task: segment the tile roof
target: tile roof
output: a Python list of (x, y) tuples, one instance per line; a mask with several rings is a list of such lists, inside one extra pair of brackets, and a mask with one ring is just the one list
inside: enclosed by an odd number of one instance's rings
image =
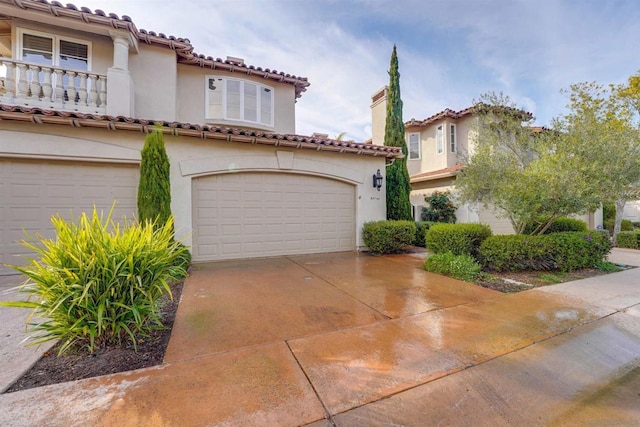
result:
[(244, 73), (248, 75), (253, 75), (274, 81), (292, 85), (295, 87), (296, 97), (300, 97), (310, 84), (307, 78), (289, 74), (273, 69), (258, 67), (227, 59), (215, 58), (201, 54), (195, 53), (189, 39), (170, 36), (152, 31), (138, 30), (128, 15), (119, 16), (113, 13), (108, 14), (98, 8), (94, 11), (86, 7), (79, 8), (72, 4), (64, 5), (57, 1), (39, 0), (0, 0), (0, 3), (9, 4), (25, 10), (31, 10), (50, 14), (57, 17), (63, 17), (81, 20), (86, 23), (104, 25), (116, 29), (124, 29), (130, 32), (141, 42), (165, 47), (174, 50), (178, 57), (178, 63), (197, 66), (205, 68)]
[(451, 167), (446, 168), (428, 172), (418, 174), (410, 176), (410, 181), (411, 183), (428, 181), (448, 177), (452, 177), (458, 174), (463, 168), (462, 164), (459, 163)]
[(425, 126), (444, 118), (449, 118), (458, 119), (472, 114), (474, 107), (469, 107), (459, 111), (455, 111), (448, 108), (440, 112), (428, 117), (423, 120), (417, 120), (413, 118), (405, 123), (405, 127), (416, 127)]
[[(474, 114), (476, 107), (499, 108), (497, 107), (480, 103), (459, 111), (455, 111), (448, 108), (423, 120), (417, 120), (413, 118), (405, 123), (405, 128), (426, 126), (444, 118), (459, 119), (466, 116)], [(510, 107), (499, 107), (516, 114), (523, 120), (528, 120), (533, 118), (532, 114), (523, 110)]]
[(41, 124), (66, 125), (79, 128), (81, 127), (144, 132), (148, 132), (156, 125), (162, 126), (164, 133), (172, 135), (204, 139), (225, 140), (229, 142), (237, 142), (333, 152), (382, 157), (391, 159), (403, 157), (401, 149), (397, 147), (388, 147), (350, 141), (340, 141), (332, 139), (290, 134), (278, 134), (255, 130), (174, 122), (147, 120), (118, 116), (100, 115), (52, 110), (37, 108), (0, 104), (0, 121), (5, 120)]

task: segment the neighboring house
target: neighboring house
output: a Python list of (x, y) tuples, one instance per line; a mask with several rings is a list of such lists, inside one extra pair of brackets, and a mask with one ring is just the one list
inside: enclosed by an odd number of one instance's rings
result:
[(386, 162), (401, 155), (399, 149), (295, 134), (295, 102), (309, 87), (307, 79), (275, 70), (247, 65), (240, 57), (222, 59), (196, 54), (189, 40), (137, 29), (128, 17), (48, 1), (0, 0), (0, 198), (0, 274), (10, 273), (1, 263), (20, 264), (24, 249), (16, 243), (25, 231), (51, 236), (50, 216), (56, 213), (75, 218), (83, 211), (90, 211), (94, 204), (105, 211), (117, 200), (116, 217), (135, 215), (140, 156), (146, 133), (158, 122), (162, 127), (166, 147), (171, 163), (172, 206), (178, 237), (191, 247), (195, 261), (354, 250), (362, 246), (361, 229), (363, 222), (385, 218), (385, 193), (372, 186), (371, 177), (378, 170), (384, 171)]
[(640, 222), (640, 200), (636, 200), (634, 201), (628, 201), (625, 205), (624, 209), (623, 218), (624, 219), (634, 222)]
[[(462, 161), (473, 152), (473, 140), (476, 133), (478, 119), (471, 107), (460, 111), (446, 109), (423, 120), (411, 119), (405, 123), (405, 133), (408, 152), (407, 167), (410, 175), (411, 189), (411, 202), (414, 207), (414, 217), (419, 221), (425, 197), (436, 191), (452, 191), (455, 195), (455, 182), (457, 174), (463, 169)], [(495, 234), (510, 234), (514, 231), (509, 219), (499, 217), (493, 209), (478, 205), (464, 204), (459, 206), (456, 212), (457, 222), (488, 223)], [(372, 97), (372, 143), (381, 146), (384, 142), (384, 125), (386, 118), (386, 102), (387, 88), (385, 87), (374, 93)], [(600, 209), (597, 213), (577, 217), (586, 222), (592, 229), (602, 225), (602, 214)]]

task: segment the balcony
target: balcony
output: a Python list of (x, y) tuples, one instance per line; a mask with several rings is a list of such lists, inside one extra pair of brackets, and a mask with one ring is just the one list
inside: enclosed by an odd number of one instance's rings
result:
[(75, 111), (86, 113), (107, 114), (107, 75), (101, 74), (68, 70), (47, 65), (33, 64), (0, 57), (0, 103), (10, 105), (28, 106), (54, 110)]

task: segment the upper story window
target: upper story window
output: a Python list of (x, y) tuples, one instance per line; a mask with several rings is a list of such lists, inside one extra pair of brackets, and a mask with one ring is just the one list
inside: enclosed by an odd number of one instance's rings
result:
[(437, 154), (443, 154), (444, 150), (443, 126), (444, 125), (439, 125), (436, 129), (436, 150)]
[(272, 127), (274, 123), (274, 88), (250, 81), (226, 77), (214, 76), (207, 76), (206, 119), (221, 119), (247, 122)]
[(416, 159), (420, 159), (420, 133), (411, 133), (408, 135), (409, 155), (410, 160)]
[(449, 140), (450, 146), (450, 152), (455, 154), (457, 149), (456, 144), (456, 125), (454, 124), (450, 124)]
[(18, 50), (20, 59), (25, 62), (58, 67), (72, 70), (83, 71), (88, 71), (90, 68), (90, 56), (91, 44), (88, 42), (29, 30), (19, 29), (19, 46)]

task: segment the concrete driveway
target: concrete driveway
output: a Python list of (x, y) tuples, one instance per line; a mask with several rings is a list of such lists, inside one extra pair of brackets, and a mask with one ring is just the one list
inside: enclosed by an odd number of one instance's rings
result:
[[(422, 255), (376, 256), (342, 253), (259, 260), (226, 262), (198, 266), (186, 282), (164, 365), (158, 367), (0, 395), (0, 426), (44, 425), (165, 426), (173, 425), (367, 425), (639, 425), (640, 419), (640, 269), (508, 295), (421, 271)], [(640, 264), (639, 251), (622, 254)]]

